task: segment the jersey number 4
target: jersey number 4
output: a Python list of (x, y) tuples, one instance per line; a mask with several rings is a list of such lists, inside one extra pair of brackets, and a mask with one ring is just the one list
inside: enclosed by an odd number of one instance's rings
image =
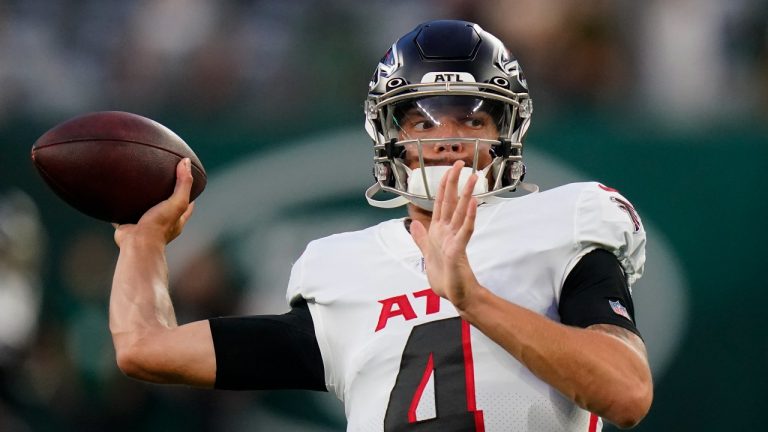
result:
[[(457, 317), (430, 322), (416, 326), (412, 330), (402, 355), (400, 369), (391, 393), (384, 421), (384, 432), (449, 432), (484, 431), (483, 412), (476, 409), (473, 362), (470, 337), (470, 328), (468, 323)], [(432, 419), (416, 420), (416, 411), (430, 377), (433, 377), (436, 416)]]

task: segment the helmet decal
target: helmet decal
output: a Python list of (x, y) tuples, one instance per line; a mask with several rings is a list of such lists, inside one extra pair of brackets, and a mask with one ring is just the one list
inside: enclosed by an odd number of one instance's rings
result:
[(476, 82), (475, 78), (471, 73), (465, 72), (427, 72), (422, 78), (420, 82), (423, 83), (456, 82)]
[(393, 44), (387, 51), (380, 61), (369, 84), (369, 90), (379, 85), (382, 79), (390, 77), (399, 66), (396, 44)]
[(499, 56), (498, 63), (501, 69), (510, 76), (515, 77), (518, 84), (523, 88), (528, 90), (527, 81), (517, 60), (511, 57), (506, 49), (503, 49), (499, 51)]

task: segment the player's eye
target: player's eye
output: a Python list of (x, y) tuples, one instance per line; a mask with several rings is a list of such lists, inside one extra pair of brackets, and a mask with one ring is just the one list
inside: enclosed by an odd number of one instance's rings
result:
[(468, 120), (464, 121), (464, 126), (465, 126), (471, 129), (480, 129), (483, 127), (484, 123), (482, 120), (478, 119), (466, 119)]
[(468, 118), (464, 123), (465, 126), (470, 128), (473, 129), (482, 129), (485, 125), (486, 123), (484, 119), (480, 118)]
[(427, 120), (421, 120), (423, 121), (414, 122), (412, 126), (414, 130), (420, 132), (427, 131), (435, 127), (435, 126), (434, 122)]

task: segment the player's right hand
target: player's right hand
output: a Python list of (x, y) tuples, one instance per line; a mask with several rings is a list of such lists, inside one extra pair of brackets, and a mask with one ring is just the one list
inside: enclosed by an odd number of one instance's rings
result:
[(168, 244), (180, 234), (193, 211), (195, 205), (189, 201), (193, 180), (190, 159), (184, 158), (176, 166), (176, 182), (174, 191), (170, 197), (151, 208), (141, 217), (137, 224), (113, 224), (116, 229), (114, 238), (119, 248), (128, 237), (139, 237), (151, 241), (158, 241)]

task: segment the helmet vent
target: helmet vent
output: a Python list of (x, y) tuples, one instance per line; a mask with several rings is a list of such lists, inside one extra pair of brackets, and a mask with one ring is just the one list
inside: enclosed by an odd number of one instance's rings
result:
[(481, 41), (480, 37), (474, 27), (461, 21), (433, 21), (423, 26), (415, 38), (416, 43), (422, 56), (427, 59), (460, 60), (469, 60), (474, 57)]

